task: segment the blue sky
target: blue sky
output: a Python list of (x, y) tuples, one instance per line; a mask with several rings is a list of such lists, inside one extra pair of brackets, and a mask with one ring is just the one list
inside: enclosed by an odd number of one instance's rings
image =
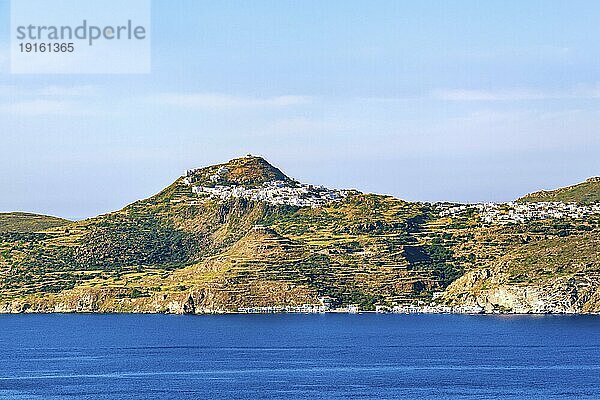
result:
[(283, 1), (237, 1), (153, 0), (152, 45), (152, 74), (143, 75), (10, 75), (9, 70), (9, 1), (0, 1), (0, 54), (0, 185), (0, 211), (23, 210), (80, 219), (117, 209), (132, 201), (149, 196), (173, 181), (186, 168), (208, 165), (249, 153), (262, 155), (291, 176), (307, 182), (395, 195), (408, 200), (507, 201), (534, 190), (571, 184), (600, 173), (600, 30), (598, 23), (600, 3), (596, 1)]

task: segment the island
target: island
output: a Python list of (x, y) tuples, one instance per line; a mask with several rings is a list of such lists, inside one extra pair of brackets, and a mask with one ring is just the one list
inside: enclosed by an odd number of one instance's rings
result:
[(410, 202), (386, 195), (364, 193), (355, 189), (334, 189), (295, 181), (261, 157), (249, 155), (222, 164), (188, 170), (158, 194), (102, 216), (79, 221), (22, 213), (0, 214), (0, 313), (172, 313), (176, 314), (373, 312), (390, 313), (600, 313), (600, 177), (566, 188), (536, 192), (507, 203), (470, 204)]

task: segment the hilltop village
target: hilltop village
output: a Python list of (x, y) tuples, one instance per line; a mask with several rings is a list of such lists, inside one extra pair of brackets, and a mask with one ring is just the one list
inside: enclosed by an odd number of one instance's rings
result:
[(201, 195), (205, 195), (223, 200), (234, 198), (239, 198), (256, 201), (261, 201), (276, 205), (288, 205), (300, 207), (321, 207), (332, 201), (339, 201), (355, 191), (347, 190), (334, 190), (319, 186), (304, 184), (293, 181), (276, 180), (264, 182), (260, 187), (248, 187), (241, 185), (229, 184), (225, 178), (230, 171), (224, 165), (209, 177), (212, 186), (194, 185), (194, 177), (197, 170), (187, 170), (184, 177), (184, 183), (191, 187), (192, 192)]
[[(193, 193), (223, 200), (239, 198), (255, 201), (260, 201), (276, 205), (286, 205), (317, 208), (325, 205), (330, 202), (339, 201), (351, 194), (360, 193), (355, 190), (340, 190), (296, 182), (291, 180), (273, 180), (264, 182), (257, 187), (250, 187), (246, 185), (232, 184), (226, 178), (230, 171), (226, 166), (220, 166), (215, 173), (209, 176), (209, 182), (203, 185), (196, 182), (196, 175), (199, 170), (186, 170), (183, 179), (184, 184), (190, 187)], [(441, 217), (457, 217), (478, 214), (482, 222), (488, 224), (498, 224), (502, 225), (524, 223), (535, 220), (570, 218), (579, 219), (595, 214), (600, 214), (600, 203), (585, 205), (572, 202), (532, 202), (522, 203), (518, 202), (498, 203), (461, 204), (441, 202), (431, 204)]]

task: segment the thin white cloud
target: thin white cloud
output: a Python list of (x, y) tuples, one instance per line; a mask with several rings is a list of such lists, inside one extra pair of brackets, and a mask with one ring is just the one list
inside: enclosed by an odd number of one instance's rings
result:
[(461, 59), (472, 60), (498, 60), (505, 64), (507, 60), (521, 60), (521, 61), (533, 59), (537, 61), (543, 59), (549, 62), (556, 60), (562, 60), (573, 55), (573, 49), (565, 46), (547, 45), (539, 46), (497, 46), (475, 50), (469, 47), (465, 48), (449, 53), (450, 56)]
[(40, 97), (53, 98), (84, 97), (90, 97), (98, 94), (99, 92), (97, 87), (90, 85), (85, 85), (75, 86), (67, 85), (61, 86), (57, 85), (45, 86), (37, 88), (25, 87), (14, 85), (4, 85), (0, 87), (0, 96), (8, 96), (14, 99), (17, 98), (32, 98), (36, 99)]
[(455, 101), (498, 101), (521, 100), (540, 100), (548, 97), (543, 93), (527, 90), (510, 90), (490, 91), (480, 90), (458, 89), (450, 89), (448, 90), (438, 90), (433, 92), (433, 97), (438, 100)]
[(0, 97), (2, 100), (0, 103), (0, 113), (21, 116), (88, 116), (104, 114), (106, 113), (95, 111), (90, 108), (89, 99), (98, 93), (98, 89), (90, 85), (67, 85), (61, 86), (57, 85), (37, 87), (26, 87), (14, 85), (0, 86)]
[(88, 116), (103, 115), (103, 114), (95, 111), (83, 108), (80, 104), (68, 101), (58, 100), (30, 100), (28, 101), (23, 101), (0, 104), (0, 114), (9, 114), (15, 116), (27, 116), (31, 117), (46, 116)]
[[(481, 153), (507, 153), (555, 151), (562, 151), (568, 149), (581, 149), (597, 147), (597, 129), (600, 113), (583, 109), (574, 109), (555, 111), (523, 110), (503, 111), (493, 109), (470, 112), (461, 116), (441, 120), (425, 128), (422, 137), (429, 140), (412, 145), (416, 148), (437, 142), (436, 150), (445, 153), (464, 153), (468, 152)], [(419, 138), (415, 137), (417, 143)]]
[(351, 128), (351, 125), (342, 121), (332, 120), (322, 120), (303, 117), (292, 117), (275, 120), (267, 126), (267, 130), (276, 134), (301, 134), (299, 133), (309, 134), (312, 132), (316, 132), (320, 133), (327, 132), (332, 133)]
[(58, 114), (63, 115), (69, 111), (69, 104), (61, 101), (39, 100), (35, 100), (31, 101), (27, 101), (4, 104), (0, 104), (0, 113), (9, 113), (14, 115), (31, 116)]
[(56, 97), (77, 97), (92, 96), (96, 95), (98, 91), (97, 87), (91, 85), (73, 86), (47, 86), (39, 90), (39, 96)]
[(577, 86), (577, 87), (559, 91), (547, 91), (524, 88), (493, 90), (452, 89), (442, 89), (433, 91), (431, 95), (434, 99), (448, 101), (481, 101), (485, 102), (502, 101), (550, 100), (563, 99), (593, 99), (600, 98), (600, 86)]
[(249, 108), (272, 107), (285, 107), (305, 104), (309, 103), (311, 98), (306, 96), (288, 95), (269, 97), (254, 97), (238, 96), (216, 93), (196, 93), (190, 94), (168, 93), (164, 93), (150, 98), (151, 101), (159, 104), (178, 107), (192, 108), (213, 109)]

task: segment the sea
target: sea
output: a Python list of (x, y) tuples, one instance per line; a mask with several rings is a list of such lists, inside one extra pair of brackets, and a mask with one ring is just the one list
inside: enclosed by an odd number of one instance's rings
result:
[(600, 316), (443, 315), (347, 314), (297, 315), (288, 314), (191, 316), (154, 315), (48, 314), (44, 315), (0, 315), (0, 399), (144, 399), (540, 399), (600, 399)]

